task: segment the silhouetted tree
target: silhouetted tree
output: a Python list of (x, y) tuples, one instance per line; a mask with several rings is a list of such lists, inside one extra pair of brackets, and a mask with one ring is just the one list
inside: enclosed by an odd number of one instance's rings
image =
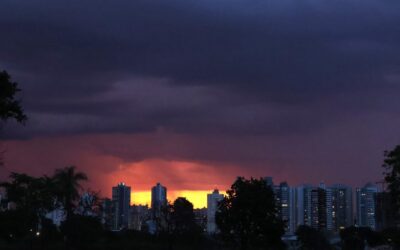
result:
[(15, 95), (20, 91), (16, 82), (12, 82), (9, 74), (5, 71), (0, 71), (0, 119), (5, 121), (11, 118), (21, 123), (25, 122), (27, 118), (21, 106), (20, 101), (15, 99)]
[(33, 211), (37, 211), (41, 208), (46, 208), (50, 206), (49, 198), (52, 195), (49, 191), (48, 186), (48, 181), (47, 177), (38, 178), (23, 174), (12, 172), (9, 177), (11, 181), (1, 183), (0, 186), (4, 187), (6, 190), (8, 200), (14, 203), (17, 208), (25, 209)]
[[(54, 193), (52, 193), (51, 180), (47, 176), (36, 178), (25, 174), (11, 173), (9, 182), (5, 182), (0, 184), (6, 190), (8, 203), (9, 202), (14, 205), (13, 210), (9, 211), (7, 216), (15, 218), (15, 221), (9, 221), (19, 226), (18, 233), (14, 232), (15, 236), (23, 236), (21, 232), (25, 232), (25, 236), (39, 230), (39, 225), (44, 218), (47, 212), (53, 209), (54, 202)], [(13, 227), (9, 225), (3, 224), (2, 226), (9, 228)], [(4, 220), (3, 223), (9, 220)]]
[[(16, 95), (20, 90), (16, 82), (12, 82), (9, 74), (5, 71), (0, 71), (0, 122), (3, 122), (4, 122), (10, 119), (15, 119), (18, 123), (23, 123), (28, 119), (24, 112), (19, 100), (16, 100)], [(2, 160), (3, 154), (3, 149), (0, 152), (0, 165), (4, 164)], [(0, 131), (3, 124), (0, 123)]]
[(193, 233), (196, 229), (195, 217), (193, 209), (193, 204), (186, 199), (186, 198), (179, 197), (174, 201), (173, 205), (171, 217), (173, 225), (173, 228), (174, 234), (181, 235), (187, 234), (189, 233)]
[(200, 237), (198, 237), (201, 233), (201, 231), (197, 225), (196, 225), (194, 212), (193, 208), (193, 204), (186, 199), (182, 197), (178, 197), (171, 206), (170, 204), (162, 210), (162, 216), (165, 217), (161, 220), (164, 222), (164, 228), (163, 232), (167, 234), (168, 240), (168, 249), (173, 249), (176, 241), (183, 242), (189, 241), (193, 243)]
[(261, 247), (264, 249), (283, 249), (284, 247), (281, 237), (284, 233), (284, 223), (278, 218), (275, 203), (274, 193), (269, 185), (262, 179), (253, 179), (247, 180), (243, 177), (239, 177), (227, 192), (227, 196), (219, 203), (219, 209), (216, 214), (216, 222), (224, 239), (239, 245), (241, 250), (253, 246)]
[(385, 170), (385, 180), (388, 184), (388, 188), (391, 195), (391, 199), (395, 210), (395, 215), (397, 224), (400, 224), (400, 145), (398, 145), (391, 151), (385, 151), (385, 157), (383, 166)]
[(305, 225), (300, 225), (296, 231), (296, 234), (300, 243), (300, 249), (303, 250), (328, 250), (332, 249), (329, 243), (322, 233), (315, 229)]
[(37, 224), (37, 220), (36, 216), (32, 213), (25, 210), (19, 209), (10, 209), (12, 210), (7, 210), (0, 212), (0, 237), (5, 240), (10, 241), (20, 241), (25, 239), (29, 237), (29, 235), (33, 234), (34, 230), (36, 234)]
[(365, 239), (364, 235), (355, 227), (354, 226), (347, 228), (346, 228), (340, 231), (340, 235), (342, 242), (342, 249), (345, 250), (363, 250), (365, 247)]
[(385, 241), (395, 249), (400, 249), (400, 228), (390, 228), (383, 230), (382, 233), (385, 239)]
[(340, 235), (343, 244), (342, 249), (345, 250), (363, 250), (365, 247), (365, 243), (367, 243), (369, 247), (373, 247), (385, 244), (385, 240), (383, 234), (379, 232), (374, 231), (368, 227), (357, 227), (351, 226), (340, 231)]
[[(11, 173), (9, 181), (0, 184), (5, 190), (7, 194), (7, 202), (12, 205), (6, 210), (0, 209), (0, 237), (5, 240), (20, 245), (23, 249), (48, 246), (52, 242), (57, 245), (62, 243), (60, 239), (64, 239), (67, 248), (82, 249), (86, 247), (90, 249), (96, 244), (97, 240), (103, 238), (103, 230), (97, 213), (100, 205), (97, 193), (88, 191), (80, 200), (79, 190), (81, 181), (87, 180), (87, 176), (83, 173), (76, 171), (75, 167), (65, 167), (67, 168), (57, 170), (52, 178), (46, 176), (38, 177), (33, 177), (26, 174), (15, 173)], [(66, 218), (61, 225), (61, 234), (52, 221), (46, 218), (47, 213), (59, 208), (60, 204), (66, 212)], [(73, 213), (75, 206), (79, 204), (82, 209), (81, 214)]]
[[(155, 230), (155, 232), (151, 232), (157, 234), (155, 235), (166, 234), (172, 234), (173, 227), (171, 215), (172, 214), (173, 206), (169, 201), (167, 204), (161, 206), (160, 210), (156, 213), (153, 213), (151, 217), (151, 221), (155, 224), (150, 226), (150, 231)], [(156, 228), (151, 228), (154, 226)]]
[(81, 172), (76, 172), (76, 166), (70, 166), (62, 169), (57, 169), (53, 178), (56, 184), (56, 193), (58, 198), (62, 205), (65, 210), (66, 216), (66, 220), (68, 220), (72, 214), (77, 202), (78, 202), (80, 197), (79, 192), (82, 188), (80, 182), (88, 180), (86, 174)]
[(54, 224), (52, 220), (45, 218), (41, 221), (40, 239), (45, 242), (44, 244), (52, 242), (59, 241), (62, 239), (62, 235), (55, 224)]

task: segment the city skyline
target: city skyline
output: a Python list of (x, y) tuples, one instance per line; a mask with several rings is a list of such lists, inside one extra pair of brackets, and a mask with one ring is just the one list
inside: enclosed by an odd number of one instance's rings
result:
[[(274, 200), (276, 215), (284, 224), (285, 235), (289, 237), (295, 234), (297, 229), (301, 226), (308, 226), (322, 232), (337, 232), (350, 227), (367, 227), (373, 230), (380, 230), (393, 224), (390, 209), (391, 205), (388, 199), (388, 193), (379, 189), (376, 184), (367, 183), (361, 187), (353, 187), (341, 184), (327, 185), (321, 182), (317, 185), (305, 184), (293, 187), (286, 182), (275, 183), (272, 176), (259, 178), (274, 194)], [(111, 215), (104, 218), (112, 218), (107, 224), (115, 225), (111, 228), (117, 231), (129, 228), (141, 229), (143, 223), (147, 223), (150, 232), (154, 232), (156, 228), (154, 223), (162, 217), (167, 208), (178, 200), (189, 198), (184, 196), (172, 198), (168, 196), (168, 187), (157, 182), (151, 189), (151, 205), (132, 204), (130, 199), (126, 197), (131, 191), (131, 187), (122, 182), (112, 188), (113, 192), (112, 200), (104, 199), (104, 204), (111, 204), (106, 206), (112, 209)], [(206, 193), (206, 199), (207, 205), (195, 208), (198, 224), (203, 226), (203, 231), (211, 235), (219, 233), (215, 217), (222, 200), (229, 197), (227, 193), (214, 189)], [(252, 200), (262, 199), (256, 196)], [(121, 224), (125, 219), (125, 223)], [(124, 207), (122, 212), (121, 207)]]
[[(270, 180), (273, 185), (276, 184), (278, 188), (281, 185), (286, 185), (290, 188), (299, 188), (304, 187), (317, 188), (323, 185), (327, 187), (331, 190), (333, 189), (344, 188), (342, 189), (350, 188), (351, 192), (351, 198), (355, 204), (357, 198), (357, 190), (363, 188), (367, 185), (375, 188), (377, 192), (382, 192), (382, 182), (367, 182), (362, 185), (358, 186), (354, 186), (341, 183), (327, 183), (323, 182), (315, 183), (310, 183), (292, 184), (285, 181), (278, 181), (272, 177), (261, 177), (264, 178), (270, 178)], [(198, 209), (203, 208), (207, 208), (208, 198), (207, 198), (209, 194), (216, 190), (221, 194), (226, 195), (226, 190), (230, 189), (230, 186), (225, 189), (216, 188), (208, 190), (182, 190), (176, 191), (172, 190), (168, 190), (167, 197), (167, 202), (172, 202), (176, 199), (180, 197), (186, 198), (194, 204), (194, 208)], [(152, 202), (152, 188), (154, 184), (150, 186), (148, 190), (135, 190), (134, 185), (127, 183), (123, 183), (133, 188), (130, 194), (130, 205), (146, 205), (151, 207)], [(353, 203), (352, 213), (357, 211)], [(106, 195), (103, 197), (112, 197)], [(261, 178), (259, 177), (253, 177), (251, 178)], [(159, 184), (160, 182), (154, 183)], [(286, 200), (288, 198), (286, 195)], [(165, 186), (168, 188), (168, 185)], [(285, 202), (289, 202), (288, 200)]]

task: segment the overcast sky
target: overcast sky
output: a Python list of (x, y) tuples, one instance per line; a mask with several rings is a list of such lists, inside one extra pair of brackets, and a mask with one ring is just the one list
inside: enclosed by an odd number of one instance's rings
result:
[(291, 184), (327, 182), (360, 185), (381, 180), (383, 152), (400, 143), (400, 0), (393, 0), (134, 0), (108, 1), (104, 0), (66, 1), (42, 0), (2, 0), (0, 4), (0, 68), (8, 71), (23, 91), (20, 96), (29, 119), (24, 127), (8, 122), (2, 133), (6, 164), (0, 176), (6, 176), (8, 171), (22, 171), (34, 174), (49, 174), (56, 168), (73, 164), (90, 175), (93, 186), (109, 192), (111, 186), (120, 180), (126, 181), (135, 189), (147, 189), (159, 180), (173, 189), (226, 189), (237, 175), (254, 176), (274, 176), (277, 182), (286, 180)]

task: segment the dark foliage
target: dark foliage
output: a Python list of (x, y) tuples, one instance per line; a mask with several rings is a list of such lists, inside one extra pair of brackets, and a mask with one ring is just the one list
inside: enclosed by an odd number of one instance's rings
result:
[(48, 243), (52, 243), (61, 241), (63, 239), (63, 235), (61, 233), (58, 229), (56, 225), (54, 225), (52, 220), (48, 219), (44, 218), (46, 219), (42, 219), (41, 223), (40, 238), (43, 242), (44, 241), (46, 242), (44, 244)]
[(182, 197), (178, 197), (173, 204), (169, 204), (161, 209), (160, 217), (155, 218), (158, 225), (158, 231), (157, 235), (162, 239), (166, 239), (167, 243), (168, 249), (175, 249), (178, 242), (182, 243), (189, 242), (192, 244), (201, 244), (202, 238), (202, 232), (198, 225), (197, 225), (195, 221), (195, 217), (193, 208), (193, 204), (186, 199)]
[(394, 207), (397, 224), (400, 224), (400, 144), (391, 151), (385, 151), (385, 157), (383, 166), (385, 170), (385, 180), (388, 184), (388, 189), (391, 195), (393, 206)]
[(400, 249), (400, 228), (389, 228), (382, 231), (382, 233), (384, 238), (387, 243), (388, 244), (394, 247), (394, 249)]
[(20, 241), (30, 237), (34, 233), (36, 233), (37, 225), (37, 221), (35, 216), (31, 213), (25, 210), (20, 209), (18, 210), (7, 210), (0, 213), (0, 220), (1, 224), (0, 229), (0, 237), (5, 240), (10, 241)]
[(383, 234), (378, 232), (374, 231), (367, 227), (356, 227), (352, 226), (344, 229), (340, 231), (340, 236), (342, 240), (342, 249), (345, 250), (359, 250), (357, 249), (363, 250), (366, 244), (371, 247), (387, 244)]
[(12, 201), (19, 208), (31, 211), (36, 214), (43, 214), (48, 210), (52, 208), (53, 203), (54, 187), (54, 183), (52, 179), (46, 176), (41, 177), (37, 178), (25, 174), (15, 173), (14, 172), (10, 174), (10, 181), (2, 183), (0, 185), (6, 189), (8, 200)]
[(227, 192), (227, 196), (220, 202), (216, 217), (216, 222), (221, 232), (222, 237), (228, 242), (233, 243), (234, 246), (238, 245), (242, 249), (247, 249), (253, 247), (260, 247), (264, 249), (283, 249), (284, 247), (281, 237), (284, 233), (284, 223), (278, 218), (275, 203), (274, 193), (269, 185), (262, 179), (253, 179), (247, 180), (243, 177), (239, 177)]
[(77, 172), (75, 166), (70, 166), (62, 169), (57, 169), (53, 178), (57, 185), (55, 190), (56, 196), (61, 203), (66, 213), (67, 221), (72, 214), (74, 208), (78, 201), (80, 196), (78, 191), (82, 188), (79, 182), (85, 181), (88, 179), (85, 173)]
[(53, 183), (50, 178), (43, 176), (45, 177), (36, 178), (25, 174), (11, 173), (9, 182), (0, 183), (0, 186), (6, 189), (9, 205), (15, 208), (0, 213), (2, 225), (1, 227), (8, 230), (5, 236), (11, 235), (14, 240), (29, 238), (33, 231), (35, 233), (38, 231), (39, 225), (44, 219), (45, 214), (52, 209), (54, 204), (52, 191)]
[(97, 217), (85, 216), (79, 215), (73, 214), (69, 219), (62, 223), (61, 227), (61, 231), (68, 239), (68, 244), (79, 249), (89, 248), (91, 246), (95, 246), (99, 239), (103, 238), (103, 233), (104, 233), (102, 225)]
[(26, 121), (27, 118), (21, 106), (20, 101), (15, 99), (15, 96), (20, 90), (17, 83), (11, 81), (10, 75), (5, 71), (0, 71), (0, 120), (5, 121), (9, 119), (14, 119), (17, 121), (22, 123)]
[[(84, 173), (76, 173), (74, 166), (57, 170), (53, 177), (41, 176), (43, 177), (33, 177), (26, 174), (15, 173), (11, 173), (9, 181), (0, 184), (1, 187), (5, 188), (7, 195), (7, 202), (11, 209), (0, 212), (1, 224), (0, 228), (2, 238), (8, 240), (22, 240), (31, 238), (32, 234), (39, 232), (42, 238), (47, 237), (56, 239), (58, 235), (45, 216), (49, 212), (59, 208), (65, 208), (70, 215), (79, 196), (80, 181), (88, 179)], [(67, 213), (67, 222), (69, 217)]]
[[(217, 245), (215, 241), (206, 237), (195, 223), (193, 206), (186, 198), (178, 198), (174, 203), (167, 206), (163, 213), (166, 219), (162, 221), (163, 229), (156, 235), (140, 232), (129, 231), (113, 232), (105, 231), (100, 219), (101, 210), (98, 195), (94, 192), (89, 192), (82, 196), (80, 183), (88, 178), (84, 173), (77, 172), (73, 166), (62, 169), (58, 169), (52, 177), (35, 177), (24, 174), (16, 173), (11, 173), (9, 181), (1, 184), (5, 188), (8, 195), (6, 200), (3, 199), (0, 209), (0, 249), (69, 249), (73, 250), (88, 249), (108, 250), (113, 249), (168, 249), (181, 250), (186, 249), (201, 250), (224, 249)], [(51, 211), (68, 207), (70, 208), (70, 213), (60, 227), (55, 226), (52, 221), (46, 218), (46, 214)], [(7, 205), (11, 208), (6, 209)]]
[[(25, 123), (27, 117), (24, 112), (19, 100), (16, 100), (16, 95), (20, 90), (17, 83), (11, 81), (10, 75), (5, 71), (0, 71), (0, 122), (2, 122), (4, 122), (10, 119), (14, 119), (20, 123)], [(0, 149), (0, 166), (3, 165), (3, 156), (4, 150)], [(0, 131), (3, 125), (0, 123)]]
[(332, 249), (329, 243), (323, 234), (319, 231), (315, 229), (305, 225), (301, 225), (303, 226), (299, 226), (296, 232), (300, 245), (300, 249), (305, 250), (328, 250)]
[(174, 201), (173, 206), (171, 217), (173, 225), (173, 228), (174, 234), (179, 235), (184, 235), (196, 233), (198, 230), (198, 228), (195, 222), (195, 217), (193, 209), (193, 204), (190, 202), (185, 198), (179, 197)]

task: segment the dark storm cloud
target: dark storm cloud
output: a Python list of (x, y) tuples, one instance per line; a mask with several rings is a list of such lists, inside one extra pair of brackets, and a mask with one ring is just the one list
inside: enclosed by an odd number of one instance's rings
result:
[[(0, 67), (8, 69), (24, 90), (24, 103), (31, 118), (30, 127), (14, 133), (29, 135), (73, 133), (116, 132), (142, 132), (162, 129), (190, 133), (280, 134), (303, 133), (343, 120), (363, 112), (398, 112), (399, 102), (393, 93), (399, 92), (400, 58), (400, 3), (396, 1), (355, 0), (351, 1), (256, 1), (191, 1), (147, 1), (13, 1), (2, 1), (0, 11), (0, 29), (5, 36), (0, 41)], [(9, 136), (18, 136), (11, 131)]]

